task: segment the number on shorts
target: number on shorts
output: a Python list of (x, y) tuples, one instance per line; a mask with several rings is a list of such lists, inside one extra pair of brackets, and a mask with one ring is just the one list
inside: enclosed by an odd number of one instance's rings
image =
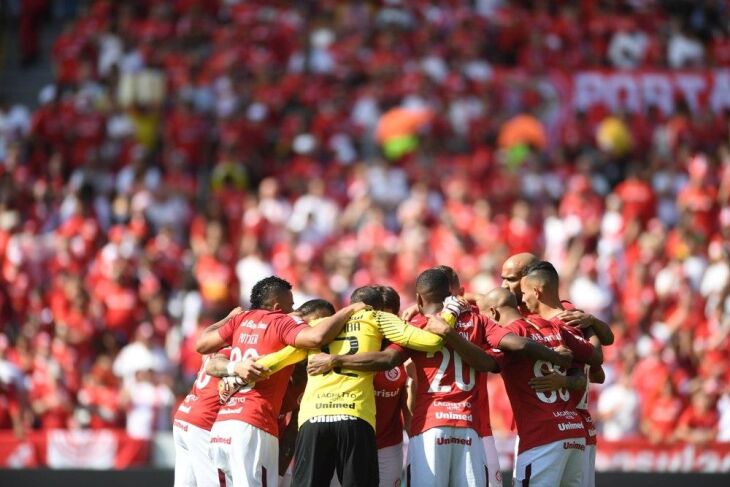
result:
[[(537, 396), (543, 403), (555, 403), (559, 396), (562, 401), (568, 401), (570, 396), (568, 390), (564, 388), (560, 388), (558, 391), (542, 392), (536, 392)], [(543, 371), (543, 366), (546, 366), (549, 371), (562, 375), (566, 375), (565, 370), (550, 363), (542, 360), (537, 360), (534, 365), (534, 377), (543, 377), (547, 374)]]
[[(429, 393), (444, 393), (452, 391), (452, 384), (440, 384), (444, 377), (452, 355), (449, 349), (443, 348), (437, 352), (432, 352), (428, 353), (427, 357), (433, 357), (437, 353), (442, 353), (442, 359), (438, 369), (431, 382), (429, 388)], [(473, 368), (468, 366), (469, 383), (465, 383), (463, 375), (464, 366), (461, 358), (458, 353), (453, 353), (454, 363), (454, 384), (461, 390), (467, 392), (472, 390), (475, 384), (475, 372)]]

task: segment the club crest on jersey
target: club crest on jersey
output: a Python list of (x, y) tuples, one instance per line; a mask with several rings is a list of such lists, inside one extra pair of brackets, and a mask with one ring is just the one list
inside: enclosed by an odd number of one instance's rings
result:
[(397, 381), (401, 376), (401, 371), (399, 367), (395, 367), (395, 368), (389, 370), (385, 372), (385, 376), (388, 380), (393, 381)]

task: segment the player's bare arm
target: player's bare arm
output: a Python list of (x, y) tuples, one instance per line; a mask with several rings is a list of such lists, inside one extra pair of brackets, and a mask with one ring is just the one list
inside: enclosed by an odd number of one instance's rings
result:
[(532, 340), (510, 332), (501, 339), (498, 346), (501, 350), (506, 351), (523, 354), (533, 360), (543, 360), (565, 368), (569, 367), (573, 359), (572, 351), (566, 347), (558, 347), (555, 351), (549, 348)]
[(234, 316), (245, 311), (240, 307), (236, 307), (225, 317), (221, 320), (207, 327), (198, 337), (195, 348), (198, 353), (202, 354), (206, 354), (215, 352), (226, 346), (226, 344), (217, 331), (220, 328), (225, 325), (228, 320)]
[(308, 349), (319, 348), (328, 344), (336, 337), (353, 314), (369, 307), (363, 303), (354, 303), (343, 308), (333, 315), (322, 319), (314, 326), (303, 330), (297, 334), (294, 345), (295, 347)]
[(245, 359), (238, 362), (232, 362), (223, 355), (216, 355), (207, 362), (206, 369), (206, 373), (211, 376), (218, 377), (236, 376), (248, 383), (257, 381), (266, 378), (270, 372), (268, 368), (258, 363), (250, 358)]
[(605, 380), (606, 376), (605, 377), (605, 372), (601, 365), (597, 367), (590, 367), (589, 372), (588, 378), (590, 383), (604, 384)]
[(424, 329), (438, 335), (443, 337), (445, 342), (449, 344), (471, 367), (481, 372), (493, 372), (497, 370), (497, 366), (496, 361), (482, 350), (483, 349), (467, 340), (462, 336), (444, 320), (440, 317), (436, 316), (430, 316), (429, 321)]
[(594, 316), (578, 309), (566, 310), (558, 314), (558, 318), (568, 325), (583, 329), (589, 328), (593, 331), (600, 341), (601, 345), (608, 346), (614, 344), (614, 335), (608, 324)]
[(403, 363), (406, 357), (396, 350), (389, 349), (379, 352), (368, 352), (358, 353), (351, 355), (332, 355), (321, 353), (315, 355), (309, 358), (307, 369), (308, 375), (318, 375), (326, 373), (336, 367), (340, 367), (354, 370), (369, 371), (385, 371)]
[(587, 378), (580, 369), (574, 368), (569, 371), (567, 375), (555, 373), (548, 374), (541, 377), (536, 377), (529, 380), (529, 385), (537, 392), (545, 392), (556, 391), (562, 388), (571, 390), (584, 391), (587, 385)]

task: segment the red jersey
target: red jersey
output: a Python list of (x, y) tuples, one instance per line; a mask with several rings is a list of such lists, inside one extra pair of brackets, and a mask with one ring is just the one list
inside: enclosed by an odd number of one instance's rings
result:
[[(552, 370), (564, 375), (565, 371), (545, 361), (535, 361), (516, 354), (507, 353), (494, 355), (500, 366), (508, 396), (513, 409), (519, 437), (519, 453), (559, 440), (584, 436), (584, 425), (574, 406), (570, 402), (570, 391), (563, 389), (547, 393), (534, 391), (528, 383), (531, 378), (543, 376)], [(591, 345), (580, 340), (551, 323), (538, 317), (516, 320), (504, 329), (552, 348), (563, 344), (573, 350), (576, 360), (587, 361), (593, 351)]]
[[(239, 361), (244, 358), (256, 358), (279, 350), (287, 345), (294, 345), (295, 339), (299, 332), (309, 327), (300, 319), (291, 317), (279, 311), (251, 310), (234, 316), (222, 327), (218, 331), (224, 342), (233, 347), (230, 357), (232, 361)], [(278, 416), (293, 368), (289, 366), (274, 374), (268, 379), (240, 389), (218, 412), (217, 421), (237, 420), (247, 423), (278, 437)]]
[[(579, 414), (584, 424), (585, 432), (586, 446), (597, 445), (597, 432), (588, 408), (590, 366), (581, 361), (574, 360), (572, 366), (574, 368), (582, 369), (586, 377), (586, 388), (582, 391), (571, 391), (570, 403), (576, 410)], [(585, 340), (582, 330), (574, 327), (568, 326), (556, 317), (551, 320), (554, 325), (573, 335), (581, 340)], [(568, 309), (574, 309), (573, 304), (563, 300), (564, 306)]]
[[(175, 424), (180, 427), (186, 430), (186, 426), (176, 422), (180, 421), (184, 421), (208, 431), (212, 428), (213, 423), (215, 422), (220, 405), (219, 400), (218, 386), (220, 379), (216, 377), (208, 375), (205, 370), (213, 354), (205, 356), (192, 388), (189, 394), (185, 398), (176, 411), (173, 418)], [(217, 352), (230, 358), (231, 354), (231, 349), (227, 348)]]
[[(412, 351), (408, 352), (416, 366), (417, 374), (416, 406), (413, 414), (410, 435), (417, 435), (433, 427), (446, 426), (481, 429), (481, 421), (488, 421), (488, 400), (484, 392), (478, 405), (477, 392), (486, 382), (477, 383), (476, 371), (471, 367), (463, 363), (462, 358), (447, 344), (437, 352), (429, 353)], [(500, 327), (483, 315), (472, 311), (460, 315), (454, 328), (468, 340), (484, 348), (494, 348), (509, 331)], [(411, 324), (423, 329), (428, 321), (426, 317), (420, 314), (413, 318)], [(480, 415), (480, 422), (476, 420), (475, 415)], [(401, 351), (406, 350), (394, 344)]]
[(378, 449), (400, 444), (403, 438), (403, 420), (401, 410), (404, 399), (407, 376), (404, 366), (400, 365), (392, 369), (377, 373), (374, 377), (374, 381), (376, 412), (376, 443)]

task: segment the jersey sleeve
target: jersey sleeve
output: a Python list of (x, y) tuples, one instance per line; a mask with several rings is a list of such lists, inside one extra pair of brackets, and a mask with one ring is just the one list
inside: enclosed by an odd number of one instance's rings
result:
[(408, 324), (393, 314), (381, 312), (375, 314), (375, 320), (377, 325), (384, 337), (392, 342), (414, 350), (426, 352), (432, 352), (441, 349), (444, 340), (439, 336)]
[(287, 346), (275, 352), (265, 355), (256, 360), (257, 363), (270, 369), (272, 374), (277, 372), (290, 365), (292, 365), (306, 359), (308, 354), (307, 350), (298, 349), (291, 346)]
[(513, 332), (509, 329), (498, 325), (491, 320), (486, 319), (484, 323), (484, 329), (486, 345), (491, 348), (499, 348), (499, 345), (502, 339)]
[(573, 353), (574, 361), (578, 362), (587, 363), (593, 353), (593, 347), (590, 343), (583, 339), (579, 338), (565, 329), (561, 327), (561, 335), (564, 343)]
[(276, 321), (276, 331), (278, 339), (284, 344), (294, 346), (296, 337), (300, 332), (309, 327), (306, 323), (298, 317), (285, 316), (280, 318)]
[(232, 345), (233, 335), (236, 328), (240, 322), (238, 318), (244, 315), (246, 313), (241, 313), (229, 318), (223, 326), (217, 330), (220, 337), (228, 346)]

